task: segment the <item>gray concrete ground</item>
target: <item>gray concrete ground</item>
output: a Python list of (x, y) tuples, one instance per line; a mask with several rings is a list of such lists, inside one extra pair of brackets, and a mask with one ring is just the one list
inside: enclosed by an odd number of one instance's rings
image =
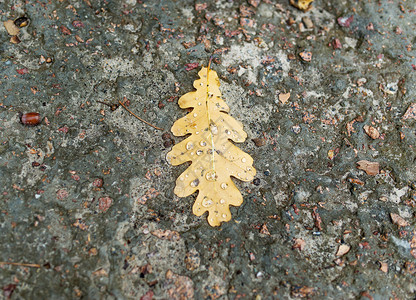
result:
[[(416, 6), (416, 1), (314, 1), (312, 10), (303, 13), (285, 0), (149, 1), (71, 0), (29, 1), (5, 0), (0, 2), (1, 22), (26, 16), (29, 21), (13, 39), (0, 23), (0, 200), (0, 285), (3, 299), (278, 299), (296, 298), (333, 299), (414, 299), (416, 291), (416, 237), (415, 222), (416, 191), (415, 152)], [(244, 205), (232, 209), (233, 220), (215, 228), (209, 227), (205, 216), (197, 217), (191, 213), (195, 195), (179, 199), (173, 192), (176, 178), (187, 166), (172, 167), (165, 160), (166, 153), (182, 139), (169, 134), (173, 122), (187, 113), (176, 104), (180, 96), (192, 90), (199, 69), (214, 55), (213, 69), (220, 75), (223, 97), (230, 107), (232, 116), (243, 122), (249, 139), (238, 147), (251, 154), (258, 172), (254, 182), (236, 182), (244, 197)], [(38, 126), (21, 124), (20, 113), (38, 112), (42, 119)], [(134, 113), (164, 130), (159, 131), (136, 119), (119, 105), (120, 100)]]

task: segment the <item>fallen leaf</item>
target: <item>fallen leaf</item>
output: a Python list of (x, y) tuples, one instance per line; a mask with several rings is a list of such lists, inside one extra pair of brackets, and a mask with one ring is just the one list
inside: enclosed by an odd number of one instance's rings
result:
[(288, 100), (290, 97), (290, 92), (288, 93), (280, 93), (279, 96), (279, 101), (283, 104), (285, 104)]
[(377, 162), (371, 162), (366, 160), (362, 160), (357, 162), (358, 165), (357, 168), (364, 171), (369, 175), (373, 176), (378, 174), (379, 172), (379, 163)]
[(243, 197), (233, 182), (231, 176), (244, 181), (252, 181), (257, 171), (252, 167), (253, 161), (252, 157), (235, 146), (230, 140), (239, 143), (244, 142), (247, 136), (243, 129), (243, 124), (228, 115), (229, 107), (221, 98), (220, 85), (217, 73), (208, 67), (201, 68), (198, 74), (201, 78), (194, 82), (194, 86), (197, 90), (183, 95), (178, 101), (180, 108), (194, 108), (189, 114), (175, 122), (171, 130), (175, 136), (191, 135), (187, 138), (173, 147), (166, 157), (168, 162), (173, 165), (179, 165), (189, 161), (193, 162), (179, 177), (176, 181), (175, 194), (180, 197), (186, 197), (199, 190), (198, 196), (193, 206), (193, 212), (197, 217), (208, 211), (208, 221), (211, 226), (218, 226), (223, 222), (231, 220), (229, 205), (240, 206), (243, 201)]
[(394, 224), (399, 225), (397, 226), (402, 227), (409, 226), (409, 223), (400, 216), (399, 215), (394, 213), (390, 213), (390, 216)]
[(336, 252), (336, 256), (342, 256), (349, 252), (351, 247), (350, 246), (345, 244), (341, 244), (338, 249), (337, 254)]
[(371, 126), (367, 125), (366, 124), (363, 128), (367, 135), (371, 137), (373, 139), (378, 139), (380, 136), (380, 134), (377, 129)]
[(3, 23), (5, 28), (9, 35), (14, 36), (18, 35), (20, 31), (19, 27), (18, 27), (15, 25), (13, 20), (8, 20), (4, 22)]
[(290, 4), (295, 7), (305, 12), (311, 9), (312, 7), (312, 2), (315, 0), (290, 0)]

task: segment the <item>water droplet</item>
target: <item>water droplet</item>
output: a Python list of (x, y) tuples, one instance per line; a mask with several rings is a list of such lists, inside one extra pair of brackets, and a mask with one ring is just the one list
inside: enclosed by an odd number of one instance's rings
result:
[(201, 86), (205, 85), (201, 82), (200, 85)]
[(184, 176), (187, 178), (190, 176), (187, 174)]
[(220, 203), (223, 204), (225, 203), (225, 200), (224, 199), (220, 199)]
[(211, 123), (210, 129), (213, 135), (214, 133), (214, 135), (218, 134), (218, 127), (216, 125), (212, 124)]
[(211, 199), (207, 198), (205, 198), (202, 202), (202, 206), (206, 207), (207, 208), (213, 205), (213, 201)]
[(193, 142), (188, 142), (186, 145), (186, 149), (189, 150), (191, 150), (195, 147), (194, 146)]
[(232, 133), (227, 129), (226, 128), (225, 132), (228, 136), (229, 135)]
[(224, 219), (228, 216), (226, 214), (222, 214), (222, 218), (224, 218)]
[(194, 112), (193, 117), (197, 117), (197, 113), (195, 113)]
[(197, 187), (199, 184), (199, 179), (194, 179), (196, 180), (193, 180), (190, 184), (191, 187)]
[(211, 98), (213, 97), (213, 94), (211, 93), (208, 94), (210, 99)]
[(206, 146), (207, 145), (205, 141), (201, 141), (200, 144), (202, 147)]
[(244, 157), (240, 160), (244, 163), (246, 162), (246, 158)]
[(199, 150), (196, 151), (196, 154), (199, 156), (203, 154), (203, 151), (199, 149)]
[(240, 177), (241, 177), (241, 173), (237, 173), (237, 176)]
[(206, 179), (209, 181), (215, 181), (217, 178), (216, 172), (213, 170), (209, 171), (206, 174)]
[(184, 181), (184, 177), (180, 177), (180, 179), (179, 177), (180, 181)]
[(198, 102), (198, 106), (201, 106), (203, 104), (200, 102)]
[(199, 133), (199, 131), (196, 131), (195, 134), (198, 135)]
[(191, 152), (190, 155), (193, 156), (194, 154), (194, 152)]
[(224, 183), (221, 184), (221, 188), (225, 190), (226, 188), (227, 190), (228, 184), (224, 182)]
[(251, 167), (247, 167), (246, 169), (247, 171), (251, 171)]
[(208, 149), (208, 154), (210, 154), (210, 156), (213, 152), (213, 150), (212, 149)]

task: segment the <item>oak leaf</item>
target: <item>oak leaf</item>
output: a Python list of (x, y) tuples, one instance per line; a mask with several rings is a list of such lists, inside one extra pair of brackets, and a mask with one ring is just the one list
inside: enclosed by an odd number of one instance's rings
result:
[(247, 136), (243, 129), (243, 124), (228, 115), (229, 107), (221, 97), (220, 84), (217, 73), (208, 66), (201, 69), (198, 74), (200, 78), (194, 82), (195, 91), (188, 93), (179, 98), (178, 104), (182, 109), (193, 108), (190, 113), (175, 122), (171, 129), (172, 133), (176, 136), (184, 136), (190, 134), (186, 139), (175, 145), (167, 155), (167, 161), (173, 165), (179, 165), (189, 161), (193, 162), (176, 180), (175, 194), (180, 197), (186, 197), (199, 190), (197, 198), (193, 206), (193, 212), (197, 217), (208, 211), (208, 221), (211, 226), (218, 226), (223, 222), (228, 222), (231, 218), (229, 206), (240, 206), (243, 201), (243, 197), (233, 182), (231, 176), (244, 181), (252, 181), (257, 171), (252, 167), (253, 161), (252, 157), (238, 148), (231, 141), (238, 143), (244, 142)]

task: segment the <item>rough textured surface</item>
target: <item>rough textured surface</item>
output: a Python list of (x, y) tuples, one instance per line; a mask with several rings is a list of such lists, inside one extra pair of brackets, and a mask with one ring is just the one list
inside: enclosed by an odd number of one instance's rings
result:
[[(412, 300), (415, 294), (416, 252), (415, 209), (416, 203), (415, 144), (416, 66), (414, 1), (314, 1), (311, 11), (301, 12), (284, 0), (242, 1), (223, 0), (213, 1), (22, 1), (5, 0), (0, 3), (0, 73), (0, 235), (0, 262), (36, 264), (32, 267), (0, 264), (0, 284), (4, 298), (23, 299), (89, 298), (94, 299), (187, 299), (253, 299), (301, 297), (383, 299), (389, 297)], [(244, 197), (243, 206), (232, 209), (233, 221), (211, 229), (205, 218), (192, 215), (191, 208), (194, 198), (180, 199), (173, 194), (175, 179), (187, 167), (170, 167), (164, 156), (180, 138), (173, 138), (169, 130), (174, 121), (185, 114), (177, 105), (178, 97), (191, 90), (199, 66), (206, 64), (215, 52), (213, 68), (220, 75), (223, 97), (231, 108), (231, 115), (244, 123), (249, 140), (240, 148), (252, 155), (258, 175), (252, 183), (236, 182)], [(26, 15), (31, 20), (12, 41), (2, 23)], [(19, 113), (38, 112), (44, 118), (40, 125), (31, 127), (20, 124)], [(121, 100), (144, 119), (166, 130), (158, 131), (141, 122), (116, 105)], [(379, 162), (379, 174), (371, 175), (357, 168), (357, 161)], [(379, 137), (373, 138), (366, 133), (364, 126), (370, 126), (379, 132)]]

